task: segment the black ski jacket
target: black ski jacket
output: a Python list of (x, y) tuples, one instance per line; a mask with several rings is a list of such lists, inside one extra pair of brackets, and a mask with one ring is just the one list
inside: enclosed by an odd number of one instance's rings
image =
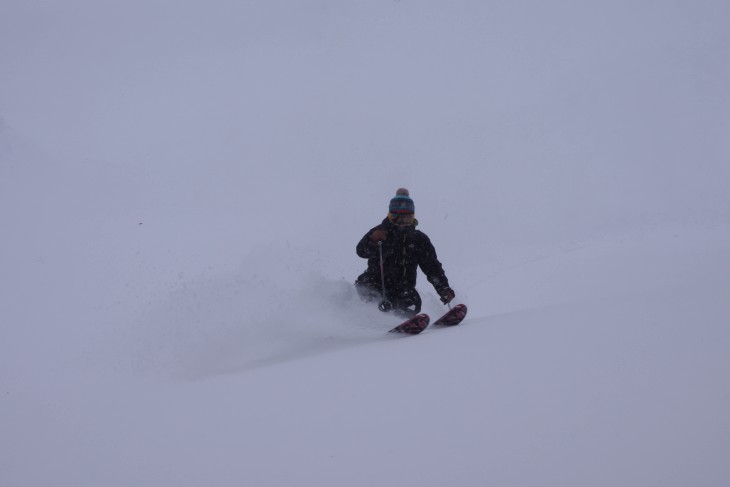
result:
[(381, 224), (371, 229), (360, 241), (356, 247), (357, 256), (368, 259), (368, 269), (358, 278), (359, 282), (368, 283), (379, 288), (381, 284), (380, 262), (378, 246), (377, 242), (373, 242), (370, 237), (375, 230), (382, 229), (387, 232), (387, 236), (382, 245), (384, 265), (385, 284), (388, 294), (399, 293), (416, 288), (417, 270), (419, 266), (435, 289), (440, 295), (442, 290), (449, 287), (448, 279), (438, 258), (434, 247), (426, 234), (415, 228), (418, 223), (415, 219), (414, 224), (404, 229), (400, 229), (386, 217)]

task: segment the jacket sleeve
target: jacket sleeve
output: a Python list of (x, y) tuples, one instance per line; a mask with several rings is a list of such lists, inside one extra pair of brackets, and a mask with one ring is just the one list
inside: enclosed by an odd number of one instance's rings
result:
[(372, 243), (370, 237), (375, 230), (381, 228), (380, 226), (376, 226), (369, 231), (363, 236), (359, 242), (356, 247), (356, 252), (359, 257), (364, 258), (369, 258), (377, 256), (377, 246)]
[(449, 287), (449, 283), (442, 265), (437, 256), (436, 251), (428, 236), (422, 234), (423, 238), (420, 247), (421, 259), (420, 257), (419, 264), (427, 279), (439, 294), (442, 290)]

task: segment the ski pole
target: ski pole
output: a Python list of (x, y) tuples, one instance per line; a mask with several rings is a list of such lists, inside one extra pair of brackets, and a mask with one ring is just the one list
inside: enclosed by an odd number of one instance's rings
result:
[(378, 241), (379, 254), (380, 268), (381, 277), (382, 293), (382, 300), (377, 307), (384, 312), (388, 311), (392, 308), (392, 304), (387, 300), (386, 293), (385, 283), (384, 268), (384, 263), (382, 251), (382, 241)]

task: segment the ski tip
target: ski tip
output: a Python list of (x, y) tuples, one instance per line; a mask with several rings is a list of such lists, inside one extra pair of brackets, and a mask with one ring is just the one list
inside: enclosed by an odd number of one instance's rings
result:
[(419, 314), (407, 320), (389, 331), (389, 333), (398, 333), (412, 335), (420, 334), (429, 324), (431, 318), (426, 314)]
[(432, 325), (437, 327), (446, 326), (453, 326), (457, 325), (462, 322), (465, 317), (467, 313), (467, 309), (466, 305), (462, 304), (458, 304), (453, 307), (437, 320)]

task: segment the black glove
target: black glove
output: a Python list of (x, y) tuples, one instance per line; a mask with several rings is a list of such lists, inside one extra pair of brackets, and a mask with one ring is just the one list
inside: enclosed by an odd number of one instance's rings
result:
[(371, 242), (377, 245), (377, 242), (386, 240), (387, 236), (387, 231), (383, 229), (376, 229), (371, 233), (369, 239), (370, 237)]
[(455, 292), (449, 287), (447, 287), (440, 290), (439, 293), (440, 298), (443, 303), (446, 304), (450, 303), (454, 298), (455, 296)]

